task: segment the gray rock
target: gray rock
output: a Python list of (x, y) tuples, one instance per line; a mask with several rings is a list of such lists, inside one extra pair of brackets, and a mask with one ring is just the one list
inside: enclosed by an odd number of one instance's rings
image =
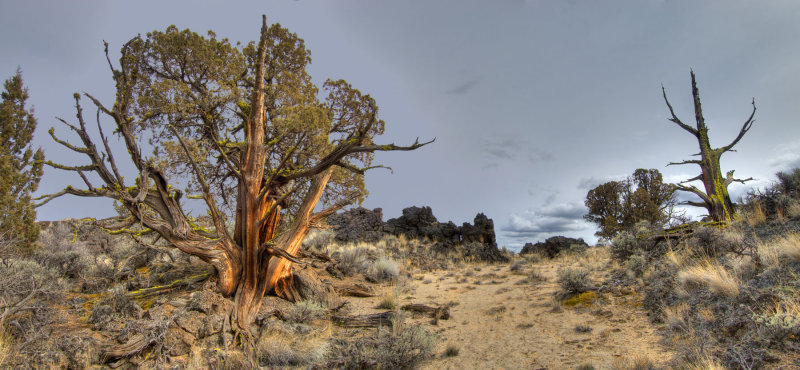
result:
[(358, 207), (341, 213), (332, 215), (327, 218), (327, 223), (335, 228), (336, 232), (335, 239), (339, 241), (347, 242), (358, 241), (375, 242), (381, 239), (383, 235), (382, 209), (378, 208), (371, 211), (362, 207)]

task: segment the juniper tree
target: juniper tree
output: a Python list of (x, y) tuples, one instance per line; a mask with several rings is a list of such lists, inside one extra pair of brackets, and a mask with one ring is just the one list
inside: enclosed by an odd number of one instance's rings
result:
[(0, 106), (0, 163), (0, 240), (3, 244), (15, 249), (28, 248), (38, 237), (38, 228), (35, 222), (36, 214), (31, 201), (31, 195), (37, 188), (43, 172), (43, 164), (44, 156), (41, 149), (34, 150), (31, 142), (37, 122), (33, 114), (33, 109), (26, 107), (28, 92), (23, 83), (19, 69), (14, 76), (5, 81), (4, 90), (0, 95), (2, 99)]
[(587, 221), (595, 223), (598, 227), (597, 236), (611, 238), (621, 231), (630, 228), (640, 221), (647, 221), (652, 224), (658, 225), (666, 223), (674, 216), (673, 209), (675, 204), (674, 185), (663, 182), (662, 174), (656, 169), (637, 169), (633, 175), (622, 181), (611, 181), (598, 186), (588, 192), (585, 202), (588, 212), (584, 217)]
[[(299, 300), (291, 268), (308, 229), (322, 226), (327, 216), (365, 196), (363, 174), (371, 168), (374, 151), (414, 150), (428, 144), (417, 141), (408, 146), (378, 145), (372, 140), (385, 130), (375, 100), (342, 80), (327, 80), (321, 93), (306, 70), (312, 58), (302, 39), (278, 24), (268, 25), (264, 16), (259, 41), (234, 45), (210, 32), (205, 36), (171, 26), (163, 32), (156, 31), (134, 38), (123, 45), (118, 67), (111, 62), (106, 44), (106, 55), (117, 91), (113, 104), (107, 104), (90, 94), (75, 94), (76, 124), (60, 120), (80, 138), (79, 146), (60, 139), (50, 130), (53, 139), (88, 158), (88, 163), (76, 165), (48, 164), (80, 174), (85, 186), (81, 189), (69, 185), (60, 192), (42, 198), (42, 204), (64, 194), (112, 198), (130, 214), (103, 224), (106, 228), (130, 233), (141, 240), (141, 233), (126, 228), (132, 225), (141, 225), (177, 249), (199, 258), (215, 267), (218, 291), (236, 301), (231, 316), (234, 329), (247, 334), (265, 294), (271, 292), (289, 300)], [(103, 128), (108, 123), (123, 142), (136, 173), (124, 177)], [(214, 228), (206, 229), (194, 223), (184, 210), (187, 199), (201, 199)], [(96, 109), (97, 132), (90, 133), (82, 102), (85, 96)], [(152, 149), (154, 154), (146, 155), (142, 146)], [(100, 138), (101, 147), (95, 144), (92, 134)], [(225, 225), (234, 222), (232, 233)], [(183, 192), (177, 186), (186, 182)]]
[[(690, 71), (696, 123), (694, 127), (684, 124), (676, 115), (668, 99), (663, 84), (662, 89), (663, 96), (671, 115), (669, 120), (688, 132), (696, 138), (699, 146), (699, 153), (695, 154), (700, 159), (692, 159), (679, 162), (672, 162), (667, 165), (697, 164), (702, 172), (697, 176), (677, 184), (677, 189), (694, 194), (700, 198), (702, 202), (686, 201), (684, 204), (705, 208), (708, 212), (708, 216), (715, 221), (729, 221), (734, 219), (735, 213), (727, 188), (731, 183), (736, 182), (744, 183), (753, 179), (737, 179), (733, 177), (734, 170), (728, 171), (724, 177), (719, 163), (722, 155), (730, 151), (752, 127), (756, 110), (754, 99), (751, 104), (753, 108), (751, 113), (732, 142), (725, 146), (714, 148), (710, 145), (708, 131), (703, 114), (695, 74)], [(702, 181), (705, 191), (701, 190), (693, 185), (685, 185), (693, 181)]]

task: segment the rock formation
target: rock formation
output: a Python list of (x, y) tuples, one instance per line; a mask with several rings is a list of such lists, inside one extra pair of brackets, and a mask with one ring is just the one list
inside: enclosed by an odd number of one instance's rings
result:
[(402, 216), (382, 222), (382, 210), (379, 208), (371, 211), (362, 207), (356, 208), (331, 216), (327, 220), (328, 224), (334, 227), (336, 234), (335, 239), (341, 242), (372, 242), (380, 240), (384, 234), (399, 236), (404, 236), (409, 239), (427, 239), (435, 244), (434, 249), (443, 253), (453, 251), (464, 254), (464, 256), (486, 261), (503, 261), (507, 259), (497, 248), (493, 221), (482, 213), (476, 214), (473, 224), (464, 223), (460, 227), (450, 221), (446, 223), (439, 222), (433, 214), (432, 209), (426, 206), (420, 207), (413, 206), (402, 210)]

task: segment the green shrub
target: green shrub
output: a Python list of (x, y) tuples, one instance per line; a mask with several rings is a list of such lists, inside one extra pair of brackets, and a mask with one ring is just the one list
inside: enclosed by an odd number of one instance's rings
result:
[(589, 271), (581, 268), (566, 268), (558, 271), (558, 279), (557, 281), (565, 295), (570, 295), (582, 293), (592, 289), (592, 283), (589, 277)]
[(625, 265), (626, 269), (632, 273), (636, 277), (642, 276), (647, 267), (647, 262), (645, 258), (641, 255), (632, 255), (626, 262)]
[(643, 254), (643, 249), (640, 240), (635, 235), (630, 232), (625, 231), (620, 233), (612, 239), (612, 243), (610, 247), (610, 253), (612, 258), (621, 262), (627, 261), (632, 255), (639, 254)]

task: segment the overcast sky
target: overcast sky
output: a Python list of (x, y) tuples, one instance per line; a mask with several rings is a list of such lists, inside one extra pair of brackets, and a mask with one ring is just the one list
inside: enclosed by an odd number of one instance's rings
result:
[[(430, 205), (439, 221), (470, 222), (479, 211), (494, 219), (499, 244), (514, 248), (558, 234), (595, 241), (593, 226), (582, 221), (586, 191), (600, 183), (630, 175), (637, 168), (657, 168), (672, 182), (696, 176), (697, 166), (665, 166), (668, 162), (685, 160), (698, 149), (693, 137), (667, 120), (668, 112), (660, 92), (662, 83), (679, 117), (693, 124), (689, 70), (695, 70), (713, 146), (729, 144), (750, 112), (753, 97), (758, 108), (754, 127), (722, 161), (723, 172), (734, 168), (738, 177), (755, 177), (761, 187), (773, 181), (775, 172), (800, 165), (800, 1), (577, 1), (514, 0), (504, 1), (275, 1), (233, 2), (211, 1), (0, 1), (0, 78), (7, 79), (20, 66), (39, 122), (36, 143), (44, 148), (47, 158), (78, 164), (81, 160), (62, 150), (50, 140), (46, 130), (53, 126), (67, 138), (54, 117), (74, 118), (72, 92), (88, 92), (109, 103), (113, 101), (113, 86), (103, 53), (103, 39), (115, 53), (131, 37), (172, 25), (200, 32), (213, 29), (218, 36), (245, 42), (257, 39), (261, 13), (300, 35), (312, 53), (311, 74), (320, 85), (326, 78), (343, 78), (376, 99), (388, 129), (379, 141), (406, 144), (435, 137), (437, 142), (414, 152), (378, 154), (377, 161), (394, 168), (394, 173), (377, 169), (366, 177), (370, 195), (364, 207), (384, 209), (384, 219), (398, 216), (407, 205)], [(114, 214), (108, 201), (60, 198), (37, 210), (41, 220), (88, 216), (101, 217)], [(68, 184), (80, 185), (80, 178), (47, 168), (40, 193), (56, 192)], [(745, 186), (731, 185), (734, 198), (745, 192)]]

